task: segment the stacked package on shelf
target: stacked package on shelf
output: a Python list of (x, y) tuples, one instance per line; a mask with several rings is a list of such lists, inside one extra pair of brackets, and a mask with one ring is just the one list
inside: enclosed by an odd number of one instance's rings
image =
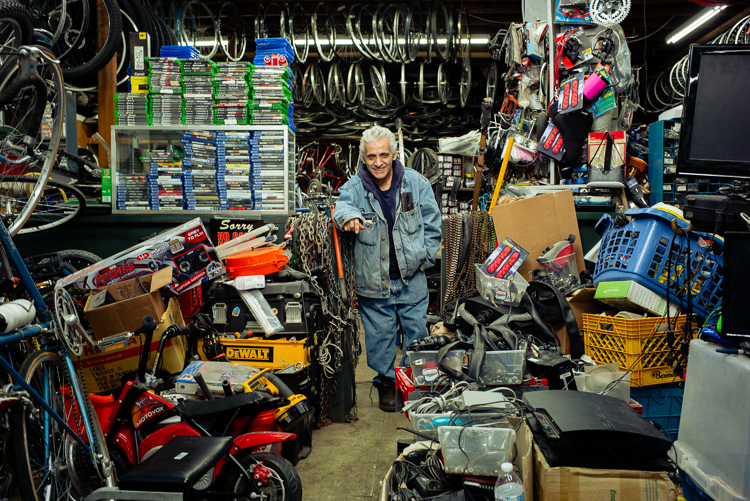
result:
[(293, 109), (292, 90), (294, 77), (288, 66), (294, 62), (294, 52), (288, 39), (283, 38), (256, 39), (256, 55), (253, 62), (255, 66), (252, 70), (251, 80), (252, 94), (252, 99), (250, 103), (251, 117), (251, 125), (288, 125), (293, 132), (294, 128), (292, 115)]
[(184, 125), (213, 125), (214, 101), (214, 91), (213, 74), (215, 67), (214, 63), (209, 60), (182, 60), (182, 73), (184, 120)]
[(182, 101), (181, 68), (180, 59), (173, 57), (160, 57), (158, 58), (148, 58), (149, 68), (149, 89), (151, 96), (151, 125), (182, 125)]
[(223, 169), (227, 201), (227, 208), (231, 210), (253, 210), (253, 194), (251, 182), (251, 169), (249, 143), (250, 132), (243, 131), (241, 132), (225, 132), (222, 139), (217, 138), (217, 142), (222, 140), (224, 148), (224, 163), (219, 162), (219, 172)]
[(151, 124), (148, 107), (149, 97), (148, 93), (118, 93), (114, 95), (115, 105), (115, 121), (116, 125), (123, 125), (142, 126)]
[(217, 71), (214, 75), (215, 89), (215, 124), (220, 125), (248, 125), (248, 99), (249, 89), (247, 77), (252, 65), (244, 62), (233, 62), (227, 61), (218, 65)]
[(255, 131), (250, 134), (250, 157), (252, 166), (251, 179), (253, 190), (254, 210), (285, 210), (284, 187), (284, 131), (278, 131)]
[(149, 210), (151, 207), (150, 188), (148, 176), (140, 169), (140, 162), (137, 162), (136, 154), (134, 150), (126, 160), (120, 164), (121, 169), (117, 173), (115, 199), (116, 208), (119, 210)]
[(181, 210), (183, 206), (182, 171), (182, 154), (170, 144), (167, 148), (155, 150), (142, 150), (141, 155), (141, 160), (144, 165), (149, 165), (149, 184), (151, 189), (152, 209), (157, 210)]
[(218, 160), (224, 163), (223, 139), (221, 146), (217, 146), (217, 138), (223, 138), (223, 132), (218, 131), (204, 132), (195, 132), (185, 131), (182, 141), (184, 153), (183, 162), (183, 187), (185, 210), (226, 210), (226, 190), (223, 171), (218, 171)]
[(292, 93), (293, 79), (292, 73), (287, 66), (255, 66), (252, 71), (251, 80), (251, 93), (252, 99), (250, 103), (251, 125), (287, 125), (294, 131), (292, 115), (293, 107)]

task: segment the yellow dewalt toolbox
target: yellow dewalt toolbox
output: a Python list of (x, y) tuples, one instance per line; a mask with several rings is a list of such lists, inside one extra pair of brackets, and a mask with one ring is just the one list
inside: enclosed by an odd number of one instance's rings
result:
[[(258, 368), (266, 368), (278, 370), (294, 367), (295, 370), (299, 370), (311, 364), (310, 345), (306, 346), (307, 340), (305, 339), (295, 341), (284, 339), (270, 340), (259, 337), (246, 339), (237, 339), (221, 338), (221, 344), (229, 360), (233, 362), (247, 363)], [(202, 355), (203, 351), (199, 348), (198, 352)]]

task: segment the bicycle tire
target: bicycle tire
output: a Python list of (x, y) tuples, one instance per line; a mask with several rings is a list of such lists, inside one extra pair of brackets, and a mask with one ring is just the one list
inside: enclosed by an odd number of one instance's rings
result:
[(79, 249), (64, 249), (66, 250), (57, 251), (63, 261), (70, 264), (78, 270), (84, 269), (84, 268), (102, 261), (101, 257), (91, 252)]
[[(73, 441), (56, 421), (49, 419), (46, 427), (48, 434), (44, 433), (45, 428), (39, 420), (47, 413), (34, 401), (29, 405), (16, 405), (10, 413), (14, 432), (13, 437), (17, 471), (19, 479), (22, 501), (47, 501), (83, 497), (104, 484), (115, 485), (114, 476), (110, 473), (106, 481), (102, 481), (94, 465), (89, 462), (90, 458), (77, 442)], [(71, 391), (61, 391), (65, 384), (77, 374), (69, 374), (61, 357), (51, 351), (38, 351), (31, 354), (23, 363), (19, 373), (40, 395), (50, 397), (48, 402), (55, 412), (64, 419), (73, 430), (84, 436), (82, 425), (77, 424), (74, 410), (76, 403)], [(96, 453), (108, 458), (107, 449), (98, 419), (86, 395), (83, 402), (78, 403), (86, 410), (96, 443)], [(45, 452), (49, 454), (49, 461), (39, 459), (48, 457)]]
[[(443, 0), (436, 0), (434, 7), (432, 8), (431, 19), (431, 28), (433, 41), (436, 48), (435, 52), (440, 62), (447, 62), (451, 59), (453, 51), (453, 45), (452, 41), (453, 35), (453, 21), (452, 10), (445, 4)], [(438, 14), (442, 12), (444, 22), (442, 26), (438, 24)], [(441, 47), (439, 40), (439, 36), (445, 36), (445, 46)]]
[[(335, 53), (333, 49), (335, 45), (335, 28), (331, 27), (330, 14), (330, 7), (324, 2), (319, 2), (316, 6), (311, 17), (311, 27), (318, 57), (322, 62), (330, 62), (334, 57)], [(323, 49), (321, 43), (323, 36), (319, 34), (318, 25), (318, 18), (320, 9), (325, 7), (325, 32), (323, 33), (327, 42), (328, 42), (329, 51), (327, 54)]]
[[(7, 28), (12, 28), (14, 32), (18, 32), (18, 36), (9, 35), (14, 42), (10, 47), (17, 48), (23, 45), (30, 45), (31, 43), (33, 30), (32, 25), (32, 16), (30, 11), (22, 4), (13, 0), (5, 0), (0, 5), (0, 39), (5, 38), (3, 35)], [(8, 47), (7, 43), (0, 43), (1, 46)]]
[[(76, 218), (85, 211), (86, 203), (85, 197), (81, 191), (69, 185), (50, 179), (47, 183), (32, 212), (23, 227), (19, 230), (17, 234), (25, 234), (47, 230), (64, 224)], [(19, 176), (14, 179), (7, 179), (3, 182), (9, 182), (16, 188), (25, 183), (31, 186), (36, 185), (36, 180), (26, 177)], [(21, 198), (18, 203), (23, 205), (27, 202)], [(0, 193), (4, 190), (0, 182)]]
[(404, 35), (406, 42), (406, 51), (405, 58), (406, 62), (413, 62), (417, 59), (425, 30), (425, 26), (421, 4), (418, 2), (412, 2), (409, 7), (406, 19), (406, 31)]
[[(179, 24), (181, 41), (186, 45), (195, 47), (200, 53), (200, 59), (206, 60), (212, 58), (218, 50), (219, 42), (218, 28), (212, 12), (208, 6), (203, 2), (199, 0), (191, 0), (182, 5)], [(196, 21), (196, 17), (193, 9), (204, 9), (202, 15), (197, 18), (201, 19), (200, 26)], [(192, 31), (185, 31), (186, 22), (191, 25)]]
[[(275, 494), (262, 497), (275, 499), (279, 501), (301, 501), (303, 492), (300, 478), (298, 473), (289, 461), (277, 455), (260, 452), (249, 455), (245, 455), (239, 459), (244, 469), (250, 473), (255, 465), (260, 462), (271, 471), (268, 488), (275, 488)], [(226, 483), (226, 491), (230, 493), (237, 493), (246, 492), (247, 480), (243, 480), (244, 474), (238, 467), (234, 467), (228, 475)], [(321, 181), (315, 179), (311, 181)]]
[(66, 12), (67, 0), (27, 0), (28, 9), (31, 14), (32, 30), (39, 30), (49, 38), (51, 46), (57, 43), (65, 27)]
[[(355, 27), (355, 32), (362, 48), (369, 59), (377, 61), (383, 61), (383, 57), (380, 53), (378, 45), (375, 40), (376, 36), (376, 32), (374, 28), (377, 19), (370, 4), (361, 4), (356, 18)], [(369, 22), (364, 22), (362, 17), (367, 21), (367, 15), (370, 16)]]
[(116, 0), (100, 0), (99, 7), (103, 6), (108, 17), (107, 35), (104, 43), (98, 49), (98, 41), (100, 30), (99, 23), (90, 21), (83, 40), (83, 45), (78, 45), (76, 50), (68, 52), (65, 56), (61, 56), (61, 65), (63, 77), (67, 79), (80, 78), (94, 74), (104, 67), (111, 59), (117, 50), (122, 24), (119, 7)]
[[(45, 96), (49, 105), (49, 119), (52, 125), (36, 136), (37, 144), (33, 152), (34, 160), (20, 165), (12, 166), (8, 164), (0, 163), (0, 182), (7, 181), (8, 177), (32, 172), (37, 175), (36, 182), (31, 191), (26, 204), (20, 212), (4, 214), (5, 223), (12, 236), (16, 234), (30, 216), (36, 202), (41, 196), (54, 163), (62, 131), (62, 122), (64, 115), (64, 92), (62, 76), (59, 66), (49, 62), (43, 56), (54, 58), (50, 51), (43, 49), (33, 49), (31, 55), (37, 74), (47, 83)], [(11, 159), (18, 155), (19, 147), (26, 149), (24, 137), (28, 135), (28, 131), (12, 129), (6, 126), (4, 136), (0, 142), (0, 153)], [(5, 205), (2, 196), (0, 196), (0, 211)], [(13, 78), (13, 71), (8, 73), (7, 78)], [(6, 105), (6, 114), (10, 111)], [(6, 124), (9, 122), (6, 115)]]
[(354, 42), (350, 35), (350, 13), (351, 9), (345, 4), (341, 4), (330, 12), (330, 20), (333, 26), (333, 41), (334, 39), (333, 51), (340, 61), (348, 63), (354, 63), (362, 61), (365, 57)]
[[(310, 45), (309, 36), (309, 30), (307, 16), (301, 3), (294, 3), (290, 9), (287, 17), (288, 33), (295, 55), (295, 61), (299, 63), (305, 63), (308, 57)], [(301, 34), (304, 34), (304, 42), (302, 50), (298, 49), (297, 42)], [(298, 16), (298, 21), (301, 14), (302, 22), (294, 22), (295, 16)]]
[[(217, 18), (219, 29), (219, 37), (221, 50), (230, 61), (239, 61), (243, 58), (247, 48), (247, 37), (241, 15), (236, 5), (232, 2), (224, 2), (221, 6)], [(223, 22), (223, 13), (226, 8), (228, 11), (227, 22)], [(230, 50), (230, 42), (232, 42), (233, 50)], [(234, 21), (237, 25), (231, 26)], [(225, 24), (228, 29), (225, 31)]]
[(350, 65), (347, 74), (347, 100), (351, 103), (362, 102), (364, 98), (364, 79), (361, 67), (361, 63), (355, 63)]
[(34, 96), (30, 104), (27, 99), (20, 99), (18, 108), (20, 117), (20, 123), (12, 123), (8, 124), (17, 129), (19, 125), (30, 136), (34, 138), (38, 136), (45, 108), (47, 103), (46, 99), (47, 87), (45, 82), (39, 75), (20, 75), (11, 79), (9, 83), (0, 90), (0, 105), (7, 105), (18, 98), (19, 93), (23, 93), (27, 88), (31, 88)]
[(346, 18), (346, 27), (347, 35), (357, 49), (363, 57), (363, 59), (371, 59), (371, 56), (362, 45), (361, 41), (355, 32), (355, 27), (357, 15), (354, 11), (362, 5), (356, 3), (351, 5), (350, 6)]
[(396, 20), (391, 10), (394, 6), (398, 10), (399, 4), (380, 4), (375, 14), (373, 21), (376, 40), (381, 54), (385, 62), (394, 63), (400, 62), (397, 53), (396, 42), (394, 39), (393, 27)]

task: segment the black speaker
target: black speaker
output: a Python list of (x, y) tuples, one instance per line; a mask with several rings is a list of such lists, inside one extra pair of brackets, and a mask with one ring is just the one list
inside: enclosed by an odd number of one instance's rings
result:
[(724, 338), (737, 341), (750, 339), (750, 232), (726, 232), (725, 236), (723, 289), (722, 312), (722, 323), (721, 334)]

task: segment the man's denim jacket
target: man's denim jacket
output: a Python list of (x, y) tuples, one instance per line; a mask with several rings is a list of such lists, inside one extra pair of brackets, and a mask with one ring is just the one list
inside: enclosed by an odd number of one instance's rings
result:
[[(353, 262), (357, 295), (372, 298), (386, 297), (390, 294), (388, 225), (377, 197), (365, 188), (358, 174), (352, 178), (340, 188), (340, 195), (335, 204), (333, 219), (338, 229), (351, 219), (358, 218), (366, 226), (356, 235)], [(394, 223), (393, 238), (401, 278), (406, 285), (411, 277), (420, 270), (428, 269), (435, 264), (437, 252), (441, 245), (441, 215), (430, 185), (426, 178), (412, 169), (406, 168), (395, 200), (397, 204)], [(413, 209), (405, 213), (402, 209), (402, 194), (412, 192)]]

